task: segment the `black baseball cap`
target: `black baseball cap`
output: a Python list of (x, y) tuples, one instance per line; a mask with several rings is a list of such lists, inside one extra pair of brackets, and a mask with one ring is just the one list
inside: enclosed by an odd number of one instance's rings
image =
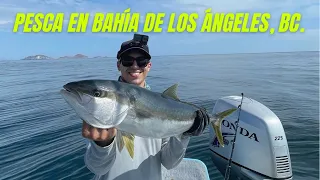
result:
[(126, 41), (122, 43), (120, 49), (117, 54), (117, 59), (120, 59), (121, 56), (127, 53), (134, 51), (139, 51), (143, 53), (150, 61), (151, 57), (149, 53), (149, 49), (147, 43), (149, 38), (147, 35), (135, 34), (132, 40)]

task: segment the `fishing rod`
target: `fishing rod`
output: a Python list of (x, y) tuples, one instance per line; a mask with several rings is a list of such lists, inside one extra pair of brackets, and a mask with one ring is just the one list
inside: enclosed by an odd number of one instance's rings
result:
[(239, 119), (240, 121), (240, 115), (243, 99), (243, 93), (241, 93), (242, 97), (240, 105), (238, 106), (239, 110), (237, 121), (234, 123), (236, 124), (235, 133), (232, 145), (232, 149), (231, 151), (230, 158), (228, 160), (228, 164), (225, 174), (225, 180), (229, 180), (230, 173), (231, 167), (232, 158), (235, 144), (237, 134)]

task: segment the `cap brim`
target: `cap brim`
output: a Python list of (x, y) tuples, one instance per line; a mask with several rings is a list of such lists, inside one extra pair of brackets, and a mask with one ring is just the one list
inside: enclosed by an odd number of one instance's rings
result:
[(132, 51), (139, 51), (143, 53), (148, 59), (151, 59), (151, 57), (149, 53), (147, 51), (140, 47), (133, 47), (129, 48), (124, 51), (120, 54), (119, 55), (120, 58), (121, 56)]

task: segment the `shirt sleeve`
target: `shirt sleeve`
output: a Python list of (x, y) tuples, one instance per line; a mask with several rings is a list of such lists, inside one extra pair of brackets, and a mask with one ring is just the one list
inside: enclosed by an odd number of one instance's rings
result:
[(173, 137), (167, 138), (162, 140), (161, 157), (161, 161), (163, 166), (168, 170), (173, 168), (177, 166), (181, 161), (184, 158), (185, 154), (190, 138), (189, 136), (185, 136), (181, 135), (181, 137)]
[(86, 152), (84, 160), (87, 167), (91, 172), (97, 175), (102, 175), (106, 174), (110, 170), (114, 163), (116, 156), (116, 152), (115, 137), (113, 141), (110, 145), (103, 147), (98, 146), (94, 141), (90, 140), (89, 141)]

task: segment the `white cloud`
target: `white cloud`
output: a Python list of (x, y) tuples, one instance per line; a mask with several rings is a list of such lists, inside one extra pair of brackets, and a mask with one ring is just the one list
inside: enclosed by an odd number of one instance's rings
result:
[(6, 2), (0, 2), (0, 13), (1, 17), (5, 17), (10, 19), (12, 22), (14, 19), (14, 17), (16, 13), (21, 12), (40, 12), (44, 13), (53, 12), (53, 13), (62, 12), (69, 14), (72, 12), (99, 12), (97, 11), (104, 12), (109, 10), (113, 7), (109, 5), (107, 9), (107, 4), (100, 4), (87, 1), (77, 0), (31, 0), (27, 1), (15, 0), (10, 1), (6, 0), (3, 0)]
[(308, 8), (303, 9), (303, 12), (302, 17), (305, 18), (313, 18), (318, 17), (318, 19), (320, 15), (319, 12), (319, 4), (315, 4), (313, 5), (306, 7)]
[(302, 33), (298, 32), (299, 33), (275, 33), (273, 38), (284, 40), (296, 40), (307, 41), (318, 42), (319, 44), (319, 29), (309, 29)]
[(0, 25), (4, 25), (9, 24), (12, 22), (8, 20), (0, 20)]

